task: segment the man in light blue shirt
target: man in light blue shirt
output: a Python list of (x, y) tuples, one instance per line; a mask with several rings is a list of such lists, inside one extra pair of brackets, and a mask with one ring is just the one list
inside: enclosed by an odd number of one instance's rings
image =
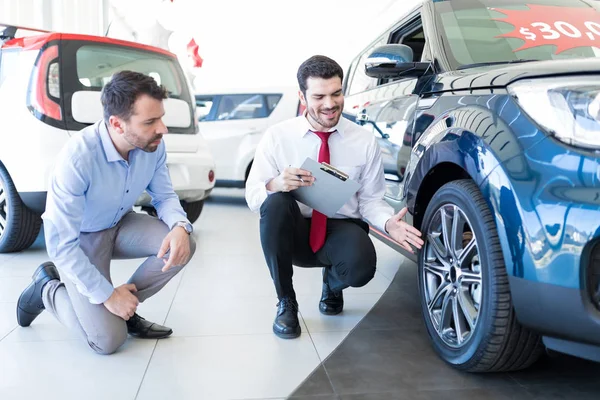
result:
[[(17, 307), (18, 323), (27, 327), (46, 308), (62, 323), (82, 336), (93, 350), (102, 354), (112, 354), (123, 344), (128, 333), (134, 336), (153, 339), (166, 337), (173, 333), (171, 329), (145, 320), (136, 313), (138, 304), (156, 293), (189, 262), (195, 250), (191, 226), (172, 186), (166, 163), (166, 152), (162, 136), (168, 132), (162, 120), (164, 113), (163, 101), (167, 96), (166, 90), (152, 78), (135, 72), (124, 71), (116, 74), (103, 90), (102, 99), (104, 119), (84, 129), (70, 140), (58, 157), (48, 192), (46, 211), (43, 216), (47, 250), (52, 261), (38, 267), (31, 283), (20, 296)], [(115, 288), (110, 279), (110, 263), (112, 259), (127, 259), (147, 257), (127, 283)], [(151, 197), (159, 218), (133, 212), (132, 206), (145, 189)]]

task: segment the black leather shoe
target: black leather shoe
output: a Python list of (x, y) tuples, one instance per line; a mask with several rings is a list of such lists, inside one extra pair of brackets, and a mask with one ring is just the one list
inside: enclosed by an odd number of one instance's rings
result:
[(275, 320), (273, 324), (273, 332), (279, 337), (285, 339), (291, 339), (299, 337), (301, 333), (301, 329), (298, 318), (298, 305), (296, 301), (288, 297), (284, 297), (277, 304), (278, 308)]
[(45, 284), (54, 279), (61, 279), (55, 265), (51, 262), (47, 262), (40, 265), (35, 271), (32, 277), (32, 281), (21, 294), (18, 300), (17, 307), (17, 320), (19, 325), (23, 327), (28, 327), (45, 308), (42, 299), (42, 291)]
[(322, 295), (319, 305), (319, 309), (322, 314), (329, 315), (336, 315), (342, 312), (344, 304), (343, 295), (343, 291), (336, 292), (332, 291), (329, 286), (325, 281), (323, 284)]
[(156, 339), (165, 338), (169, 336), (173, 333), (172, 329), (146, 320), (142, 317), (135, 313), (130, 319), (126, 321), (128, 332), (131, 336), (146, 339)]

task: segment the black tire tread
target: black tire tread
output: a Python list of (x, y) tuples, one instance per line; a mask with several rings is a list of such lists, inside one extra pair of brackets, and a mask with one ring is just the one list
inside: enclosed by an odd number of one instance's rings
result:
[(487, 249), (493, 262), (490, 266), (496, 279), (494, 304), (492, 309), (494, 324), (489, 336), (482, 343), (481, 348), (468, 363), (455, 366), (459, 369), (471, 372), (495, 372), (514, 371), (524, 369), (536, 362), (543, 353), (544, 349), (540, 335), (531, 331), (519, 324), (513, 307), (507, 273), (495, 223), (491, 212), (477, 185), (472, 180), (464, 179), (448, 183), (445, 187), (452, 185), (464, 191), (470, 195), (483, 216), (482, 221), (493, 243), (492, 247)]
[(0, 163), (0, 178), (3, 184), (8, 201), (11, 205), (9, 212), (10, 221), (7, 221), (7, 226), (0, 241), (0, 253), (18, 252), (28, 248), (35, 242), (41, 228), (42, 220), (40, 215), (28, 209), (23, 203), (10, 176), (2, 163)]
[(191, 202), (186, 202), (182, 203), (183, 208), (187, 215), (188, 220), (193, 224), (197, 221), (203, 209), (204, 203), (204, 199), (199, 201)]

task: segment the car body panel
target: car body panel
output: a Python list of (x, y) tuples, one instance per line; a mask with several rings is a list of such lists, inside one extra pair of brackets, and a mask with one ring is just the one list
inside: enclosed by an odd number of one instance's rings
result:
[[(371, 46), (389, 43), (402, 26), (420, 16), (423, 30), (428, 40), (423, 54), (430, 54), (431, 70), (419, 78), (399, 78), (389, 84), (380, 79), (365, 90), (352, 93), (352, 73), (365, 65), (355, 65), (365, 58), (360, 53), (354, 60), (344, 86), (347, 91), (344, 115), (371, 130), (379, 140), (387, 182), (386, 199), (397, 211), (406, 206), (409, 210), (405, 220), (419, 228), (433, 188), (438, 188), (447, 181), (432, 186), (432, 180), (441, 179), (440, 171), (449, 171), (448, 181), (469, 178), (478, 185), (491, 211), (496, 226), (510, 284), (512, 301), (520, 323), (541, 333), (547, 347), (600, 362), (600, 309), (591, 300), (590, 290), (600, 290), (588, 287), (592, 248), (600, 241), (600, 152), (562, 143), (528, 115), (510, 91), (510, 85), (516, 82), (552, 77), (559, 79), (580, 75), (600, 82), (600, 61), (597, 57), (482, 66), (453, 70), (445, 52), (435, 14), (435, 2), (426, 1), (381, 35)], [(417, 256), (404, 251), (387, 234), (372, 229), (373, 235), (416, 262)]]
[[(257, 147), (265, 131), (271, 126), (282, 121), (296, 116), (299, 102), (297, 89), (291, 88), (263, 88), (253, 89), (248, 88), (234, 92), (204, 93), (197, 95), (197, 99), (212, 99), (213, 102), (209, 120), (201, 120), (199, 124), (200, 132), (206, 140), (211, 151), (215, 158), (217, 174), (217, 186), (243, 186)], [(240, 119), (221, 119), (215, 114), (224, 98), (238, 95), (254, 95), (263, 97), (271, 95), (282, 95), (277, 104), (267, 117)]]
[[(0, 107), (7, 118), (0, 119), (0, 139), (4, 145), (0, 147), (0, 160), (6, 167), (25, 205), (40, 214), (45, 208), (46, 191), (56, 156), (71, 136), (90, 124), (74, 122), (69, 101), (75, 90), (83, 90), (77, 86), (73, 86), (77, 80), (77, 71), (74, 65), (66, 65), (67, 61), (72, 62), (76, 50), (83, 45), (91, 44), (110, 49), (131, 49), (174, 62), (182, 93), (192, 93), (191, 86), (182, 71), (175, 56), (168, 51), (136, 43), (94, 36), (51, 33), (8, 40), (2, 47), (3, 68), (7, 66), (9, 57), (13, 57), (10, 68), (1, 72), (11, 75), (0, 83)], [(194, 118), (195, 104), (188, 98), (191, 125), (184, 129), (180, 128), (170, 129), (175, 131), (190, 132), (185, 134), (171, 133), (164, 136), (167, 153), (167, 159), (174, 188), (183, 201), (196, 201), (206, 198), (214, 186), (214, 180), (209, 180), (209, 171), (214, 170), (214, 159), (202, 136), (197, 134), (197, 123)], [(37, 116), (28, 109), (28, 94), (33, 69), (41, 51), (52, 45), (59, 46), (60, 89), (61, 95), (59, 100), (62, 111), (62, 120), (57, 121)], [(138, 201), (138, 205), (149, 203), (145, 198), (148, 194), (143, 194)], [(99, 101), (93, 107), (101, 108)]]

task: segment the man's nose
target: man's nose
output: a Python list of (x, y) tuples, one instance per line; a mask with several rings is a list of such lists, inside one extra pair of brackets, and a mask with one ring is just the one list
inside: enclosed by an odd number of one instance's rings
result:
[(326, 97), (324, 100), (324, 104), (325, 108), (334, 108), (336, 105), (335, 100), (332, 98), (334, 97)]
[(168, 133), (168, 129), (164, 123), (162, 119), (161, 119), (159, 124), (157, 128), (157, 133), (162, 134), (166, 134)]

